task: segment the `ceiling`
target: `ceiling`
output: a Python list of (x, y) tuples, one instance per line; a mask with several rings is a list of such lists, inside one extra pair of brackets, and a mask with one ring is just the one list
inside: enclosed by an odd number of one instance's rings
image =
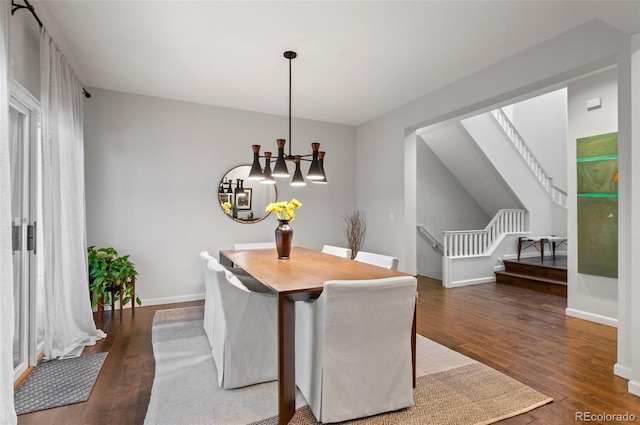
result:
[(592, 19), (599, 19), (629, 34), (640, 32), (640, 1), (339, 1), (125, 1), (119, 0), (85, 1), (33, 0), (36, 12), (79, 76), (85, 86), (280, 115), (288, 114), (288, 61), (282, 56), (285, 50), (295, 50), (299, 57), (293, 61), (293, 116), (329, 122), (357, 125), (382, 114)]

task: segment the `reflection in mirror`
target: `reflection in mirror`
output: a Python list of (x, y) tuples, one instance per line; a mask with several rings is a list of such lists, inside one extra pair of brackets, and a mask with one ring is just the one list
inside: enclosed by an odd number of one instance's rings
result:
[(252, 166), (246, 165), (241, 165), (232, 169), (224, 175), (219, 184), (218, 192), (219, 204), (227, 216), (235, 221), (243, 223), (256, 223), (266, 218), (269, 214), (265, 212), (266, 205), (277, 200), (277, 194), (275, 185), (270, 185), (260, 184), (259, 181), (247, 179)]

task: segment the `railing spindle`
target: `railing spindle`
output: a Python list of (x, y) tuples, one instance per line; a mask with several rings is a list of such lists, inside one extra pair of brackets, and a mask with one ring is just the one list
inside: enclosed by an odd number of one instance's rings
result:
[[(567, 205), (566, 194), (554, 185), (553, 180), (546, 172), (540, 163), (526, 144), (526, 143), (502, 108), (499, 108), (491, 111), (491, 114), (515, 147), (549, 195), (552, 200), (557, 203), (566, 208)], [(560, 192), (556, 197), (554, 191)]]

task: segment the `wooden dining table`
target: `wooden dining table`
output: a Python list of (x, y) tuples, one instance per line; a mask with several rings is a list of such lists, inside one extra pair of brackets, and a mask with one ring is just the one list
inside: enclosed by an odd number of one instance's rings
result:
[[(278, 369), (279, 425), (288, 424), (294, 414), (296, 389), (295, 376), (295, 302), (317, 298), (322, 292), (324, 282), (330, 280), (358, 280), (375, 279), (409, 275), (409, 274), (347, 259), (304, 248), (294, 247), (288, 260), (280, 260), (275, 249), (229, 250), (219, 251), (220, 263), (227, 266), (232, 265), (242, 268), (272, 291), (278, 296)], [(412, 346), (413, 380), (415, 386), (416, 313), (414, 308), (411, 348)]]

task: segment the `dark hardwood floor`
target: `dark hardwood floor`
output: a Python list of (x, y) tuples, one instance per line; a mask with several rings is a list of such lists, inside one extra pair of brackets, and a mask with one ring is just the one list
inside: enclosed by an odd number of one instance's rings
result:
[[(627, 412), (635, 415), (636, 423), (640, 423), (640, 398), (627, 393), (627, 381), (612, 374), (616, 359), (616, 329), (565, 316), (566, 298), (505, 285), (487, 284), (451, 289), (442, 288), (440, 282), (420, 277), (419, 282), (418, 315), (418, 330), (420, 334), (505, 373), (553, 398), (554, 402), (528, 413), (500, 422), (506, 424), (574, 424), (576, 412), (623, 414)], [(87, 347), (83, 353), (110, 352), (88, 402), (18, 416), (18, 425), (143, 424), (154, 375), (154, 364), (150, 330), (153, 316), (156, 310), (201, 304), (201, 302), (177, 304), (137, 308), (134, 317), (128, 309), (121, 314), (105, 312), (105, 318), (96, 324), (109, 335), (93, 347)]]

